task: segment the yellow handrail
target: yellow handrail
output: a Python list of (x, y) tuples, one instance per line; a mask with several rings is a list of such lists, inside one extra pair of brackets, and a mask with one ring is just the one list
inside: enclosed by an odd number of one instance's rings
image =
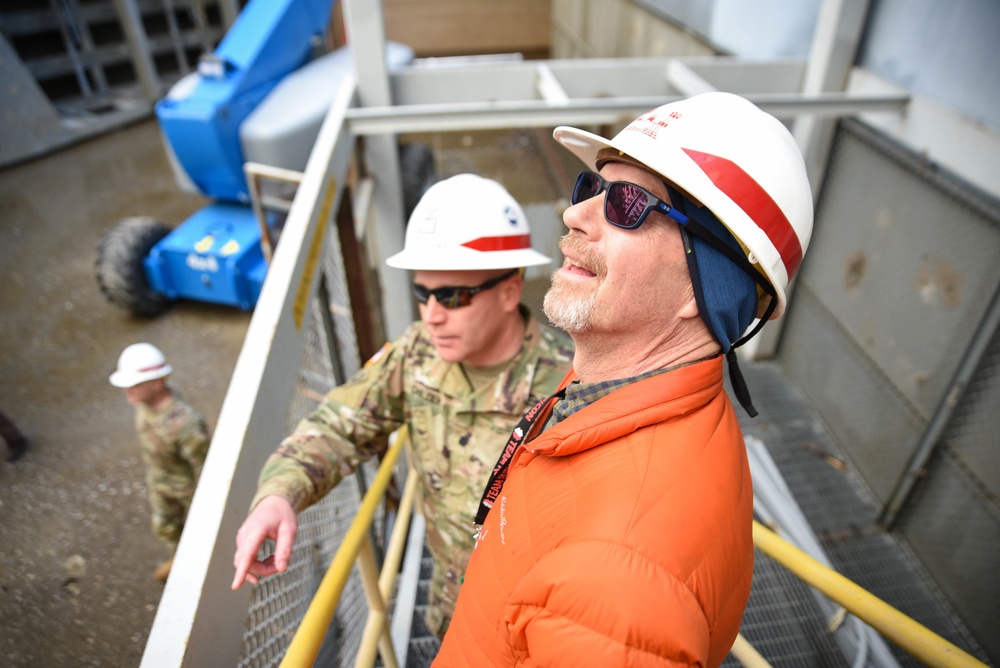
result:
[[(356, 515), (319, 586), (280, 664), (284, 668), (296, 668), (313, 665), (354, 563), (364, 546), (368, 545), (368, 529), (373, 521), (376, 510), (384, 495), (392, 476), (393, 470), (408, 437), (408, 430), (406, 424), (397, 431), (396, 439), (388, 449), (375, 477), (363, 499)], [(397, 517), (397, 525), (403, 520)]]
[(986, 667), (983, 663), (913, 620), (842, 575), (822, 564), (801, 550), (784, 540), (759, 522), (753, 521), (753, 538), (755, 546), (788, 569), (802, 580), (842, 606), (928, 666), (947, 667)]
[(406, 482), (397, 513), (397, 517), (387, 549), (381, 574), (377, 576), (374, 556), (369, 539), (361, 553), (359, 563), (370, 608), (368, 622), (364, 629), (355, 664), (357, 668), (369, 668), (375, 665), (376, 647), (382, 648), (383, 661), (387, 668), (394, 668), (397, 662), (388, 632), (388, 617), (385, 610), (385, 603), (390, 597), (404, 552), (408, 533), (409, 518), (412, 512), (417, 486), (417, 476), (411, 471)]
[(766, 660), (746, 639), (742, 634), (738, 634), (731, 650), (731, 655), (738, 660), (741, 665), (745, 668), (771, 668), (771, 665)]

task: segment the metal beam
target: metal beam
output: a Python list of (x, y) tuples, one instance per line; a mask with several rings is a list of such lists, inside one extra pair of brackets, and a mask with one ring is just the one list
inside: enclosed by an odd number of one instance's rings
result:
[[(374, 176), (375, 234), (365, 236), (374, 242), (382, 291), (383, 317), (386, 338), (391, 340), (402, 334), (415, 318), (407, 271), (383, 269), (385, 260), (403, 248), (405, 226), (402, 193), (402, 183), (396, 138), (388, 131), (365, 142), (365, 158), (368, 174)], [(348, 41), (351, 45), (358, 86), (358, 96), (362, 107), (391, 108), (392, 103), (387, 70), (385, 33), (381, 0), (368, 1), (346, 0), (343, 5)]]
[[(543, 100), (503, 100), (482, 102), (450, 103), (351, 108), (347, 114), (348, 127), (354, 135), (525, 127), (540, 127), (567, 124), (600, 124), (631, 120), (636, 115), (663, 104), (682, 99), (679, 95), (573, 99), (556, 104)], [(789, 93), (748, 95), (744, 96), (766, 111), (779, 117), (791, 117), (805, 113), (833, 117), (873, 112), (903, 112), (910, 97), (904, 94), (864, 95), (841, 93), (822, 93), (814, 95)]]
[[(802, 91), (806, 95), (843, 91), (846, 87), (848, 75), (854, 62), (867, 14), (868, 0), (824, 0), (816, 27)], [(793, 129), (793, 133), (804, 155), (813, 190), (814, 197), (818, 196), (833, 139), (835, 126), (831, 119), (820, 119), (814, 116), (803, 116), (796, 119)]]

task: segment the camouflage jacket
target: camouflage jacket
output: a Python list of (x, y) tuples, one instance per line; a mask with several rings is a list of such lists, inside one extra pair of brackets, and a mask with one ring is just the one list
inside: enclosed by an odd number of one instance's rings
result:
[(278, 495), (288, 499), (298, 512), (319, 500), (362, 462), (386, 450), (387, 436), (405, 422), (410, 426), (414, 469), (418, 472), (422, 508), (428, 527), (428, 546), (435, 559), (435, 570), (444, 573), (456, 589), (473, 546), (474, 519), (487, 479), (513, 427), (528, 408), (553, 392), (572, 364), (572, 341), (562, 332), (542, 326), (522, 308), (527, 325), (523, 347), (513, 359), (485, 376), (482, 369), (467, 371), (463, 365), (443, 361), (436, 354), (424, 324), (418, 322), (385, 348), (351, 380), (328, 393), (321, 405), (288, 436), (264, 465), (253, 507), (265, 496)]
[(142, 404), (137, 405), (136, 416), (136, 426), (147, 471), (147, 480), (151, 492), (174, 497), (190, 499), (194, 492), (209, 446), (209, 437), (204, 418), (175, 394), (170, 403), (162, 410), (157, 412)]

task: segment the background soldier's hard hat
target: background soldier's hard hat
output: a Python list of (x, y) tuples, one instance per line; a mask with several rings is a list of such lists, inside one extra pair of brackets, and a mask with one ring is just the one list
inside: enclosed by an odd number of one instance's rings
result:
[(502, 185), (495, 181), (471, 174), (460, 174), (436, 183), (428, 189), (415, 208), (408, 222), (403, 250), (386, 260), (390, 267), (414, 270), (471, 270), (517, 268), (551, 263), (551, 259), (532, 249), (529, 224), (521, 207)]
[(813, 202), (804, 162), (794, 138), (781, 122), (741, 96), (713, 91), (661, 106), (639, 117), (610, 140), (582, 130), (562, 126), (555, 129), (553, 137), (594, 170), (615, 159), (642, 164), (709, 209), (735, 237), (751, 262), (764, 274), (777, 293), (778, 303), (771, 317), (781, 316), (786, 304), (786, 287), (800, 264), (810, 240), (813, 224)]
[(148, 343), (137, 343), (126, 347), (119, 357), (117, 369), (109, 378), (111, 385), (122, 388), (129, 388), (143, 382), (165, 377), (172, 372), (172, 368), (167, 362), (162, 352), (154, 346)]

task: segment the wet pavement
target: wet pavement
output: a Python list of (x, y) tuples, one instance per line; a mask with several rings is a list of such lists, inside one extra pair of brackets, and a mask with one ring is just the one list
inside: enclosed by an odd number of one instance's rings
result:
[(133, 666), (139, 663), (163, 587), (150, 576), (168, 550), (150, 531), (144, 472), (133, 426), (133, 410), (107, 381), (121, 350), (130, 343), (147, 340), (162, 349), (175, 369), (171, 383), (214, 427), (251, 315), (228, 307), (181, 302), (154, 320), (139, 319), (106, 302), (95, 283), (93, 265), (101, 233), (124, 216), (149, 215), (175, 226), (205, 203), (202, 198), (180, 192), (169, 169), (156, 122), (150, 120), (18, 166), (0, 170), (0, 409), (14, 420), (30, 441), (29, 451), (17, 462), (0, 461), (0, 666)]

